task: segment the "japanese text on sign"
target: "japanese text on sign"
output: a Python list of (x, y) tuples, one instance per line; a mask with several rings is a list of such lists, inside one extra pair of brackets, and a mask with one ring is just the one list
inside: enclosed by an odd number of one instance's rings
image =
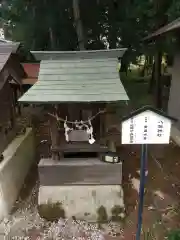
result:
[(130, 143), (133, 143), (134, 139), (134, 127), (133, 118), (131, 119), (130, 130)]
[(147, 117), (145, 117), (145, 122), (144, 129), (144, 133), (143, 134), (144, 140), (147, 140), (148, 134), (148, 128)]
[(159, 121), (158, 123), (157, 134), (158, 137), (162, 137), (163, 133), (163, 129), (164, 131), (163, 126), (163, 121)]
[(122, 123), (122, 144), (169, 144), (171, 125), (171, 120), (155, 113), (150, 111), (146, 111), (128, 119)]

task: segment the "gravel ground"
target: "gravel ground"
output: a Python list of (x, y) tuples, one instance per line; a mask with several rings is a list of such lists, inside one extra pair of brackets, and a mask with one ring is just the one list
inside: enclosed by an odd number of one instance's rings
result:
[(65, 220), (60, 218), (58, 222), (48, 222), (40, 218), (36, 208), (32, 209), (28, 209), (17, 212), (13, 215), (8, 218), (4, 219), (3, 223), (2, 223), (0, 228), (2, 234), (0, 239), (6, 239), (4, 240), (15, 239), (28, 239), (51, 240), (65, 239), (64, 240), (80, 239), (101, 240), (105, 240), (105, 235), (109, 235), (116, 236), (120, 235), (120, 229), (119, 225), (111, 224), (107, 225), (103, 225), (104, 228), (100, 230), (97, 224), (90, 224), (84, 221), (75, 221), (72, 219)]
[(12, 214), (3, 220), (0, 224), (0, 240), (22, 239), (26, 240), (30, 239), (35, 240), (35, 239), (44, 240), (59, 240), (57, 239), (66, 240), (78, 239), (85, 240), (106, 240), (105, 236), (111, 235), (112, 236), (120, 236), (120, 224), (111, 223), (104, 225), (99, 229), (97, 224), (90, 224), (84, 221), (75, 221), (72, 219), (68, 219), (64, 220), (60, 218), (58, 222), (48, 222), (41, 218), (38, 213), (37, 206), (37, 200), (39, 184), (38, 182), (37, 167), (33, 167), (30, 172), (21, 191), (20, 196), (15, 205)]

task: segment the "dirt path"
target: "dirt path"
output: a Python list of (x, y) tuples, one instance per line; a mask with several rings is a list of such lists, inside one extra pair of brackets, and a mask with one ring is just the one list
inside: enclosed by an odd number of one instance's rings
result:
[[(174, 229), (180, 227), (179, 199), (180, 181), (179, 182), (180, 158), (180, 148), (173, 144), (168, 145), (170, 146), (164, 146), (160, 147), (154, 146), (149, 149), (148, 166), (148, 173), (146, 185), (146, 192), (144, 205), (143, 226), (143, 234), (142, 239), (148, 235), (152, 237), (151, 239), (164, 239), (169, 229)], [(127, 147), (121, 150), (124, 159), (123, 170), (124, 187), (126, 208), (128, 216), (129, 216), (126, 221), (126, 226), (124, 230), (124, 239), (135, 239), (135, 234), (137, 226), (137, 213), (138, 193), (137, 191), (139, 186), (140, 150), (138, 147)]]

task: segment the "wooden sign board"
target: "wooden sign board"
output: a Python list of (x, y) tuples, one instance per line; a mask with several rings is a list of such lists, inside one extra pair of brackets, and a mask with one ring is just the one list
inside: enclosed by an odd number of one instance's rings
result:
[(139, 113), (133, 115), (133, 114), (127, 119), (122, 122), (122, 144), (168, 144), (170, 140), (171, 124), (171, 119), (156, 112), (148, 109), (144, 111), (140, 111)]

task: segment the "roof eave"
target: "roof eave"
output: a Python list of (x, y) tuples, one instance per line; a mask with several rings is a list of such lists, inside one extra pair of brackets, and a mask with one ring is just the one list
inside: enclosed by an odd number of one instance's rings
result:
[(147, 111), (151, 111), (168, 119), (172, 121), (175, 121), (176, 123), (177, 119), (168, 115), (160, 110), (157, 109), (152, 106), (147, 105), (132, 112), (127, 116), (126, 116), (121, 119), (122, 121), (123, 122), (143, 112)]
[(91, 58), (89, 59), (98, 58), (118, 58), (118, 57), (122, 58), (127, 49), (128, 48), (120, 48), (118, 49), (102, 50), (76, 51), (31, 51), (31, 53), (35, 56), (36, 60), (56, 60), (65, 59), (82, 58)]
[(143, 41), (149, 41), (159, 37), (162, 35), (167, 34), (165, 33), (171, 32), (180, 28), (180, 18), (177, 19), (164, 26), (160, 28), (154, 32), (150, 34), (146, 37), (141, 40)]
[(21, 104), (40, 104), (44, 105), (59, 104), (63, 104), (61, 103), (67, 104), (71, 104), (76, 103), (80, 104), (82, 103), (86, 104), (91, 103), (97, 104), (95, 103), (112, 103), (125, 102), (130, 100), (128, 99), (129, 100), (125, 100), (109, 101), (86, 101), (88, 102), (82, 101), (76, 101), (78, 102), (74, 101), (72, 102), (68, 101), (70, 102), (66, 101), (62, 102), (52, 101), (47, 102), (37, 101), (28, 101), (19, 99), (18, 102)]

